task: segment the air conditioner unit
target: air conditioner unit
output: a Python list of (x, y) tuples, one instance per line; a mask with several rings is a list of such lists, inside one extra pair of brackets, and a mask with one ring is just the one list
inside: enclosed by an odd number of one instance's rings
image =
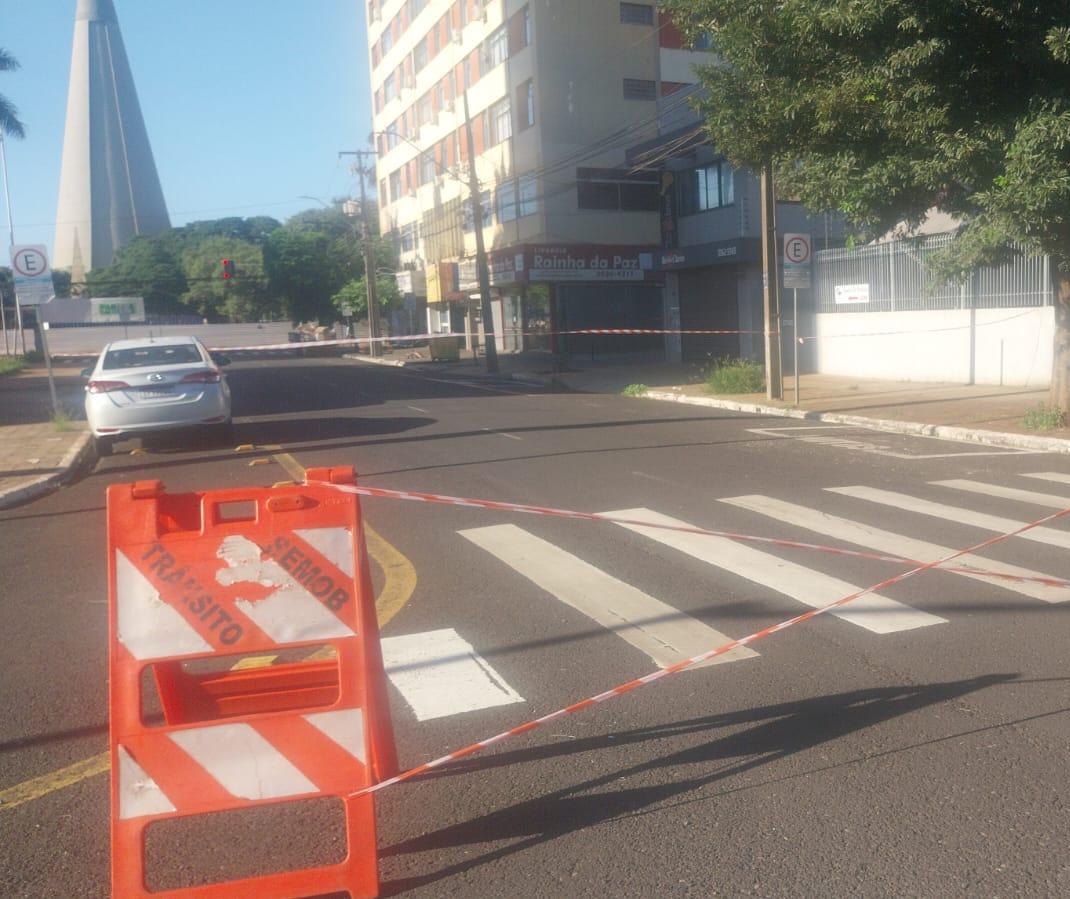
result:
[(408, 74), (403, 77), (403, 82), (402, 86), (406, 89), (414, 89), (416, 86), (416, 82), (415, 75), (411, 74)]
[(458, 29), (452, 32), (451, 38), (452, 42), (459, 46), (463, 44), (464, 39), (463, 36), (463, 29), (458, 28)]

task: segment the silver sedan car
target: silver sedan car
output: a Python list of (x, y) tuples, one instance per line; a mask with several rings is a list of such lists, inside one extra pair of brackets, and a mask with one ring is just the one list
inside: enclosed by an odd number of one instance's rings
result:
[(230, 390), (219, 367), (231, 361), (218, 353), (213, 356), (195, 337), (161, 337), (145, 339), (115, 341), (106, 346), (94, 366), (82, 372), (88, 379), (85, 397), (86, 413), (99, 456), (109, 455), (115, 440), (158, 432), (202, 426), (209, 426), (223, 438), (230, 436), (232, 416)]

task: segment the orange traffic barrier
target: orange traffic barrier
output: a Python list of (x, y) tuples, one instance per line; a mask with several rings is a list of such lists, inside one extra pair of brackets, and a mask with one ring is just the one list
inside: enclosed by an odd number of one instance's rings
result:
[[(109, 611), (109, 688), (111, 756), (112, 887), (115, 897), (299, 897), (344, 891), (357, 898), (378, 896), (374, 798), (350, 795), (397, 773), (397, 763), (358, 498), (327, 485), (356, 483), (352, 468), (310, 470), (304, 485), (171, 495), (156, 481), (111, 486), (108, 491)], [(161, 821), (329, 796), (343, 803), (347, 835), (345, 859), (336, 864), (150, 892), (146, 869), (146, 830)]]

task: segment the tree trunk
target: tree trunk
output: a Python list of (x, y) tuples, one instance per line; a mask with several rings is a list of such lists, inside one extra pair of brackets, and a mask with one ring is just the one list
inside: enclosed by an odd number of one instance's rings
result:
[(1053, 364), (1049, 398), (1050, 404), (1063, 410), (1067, 417), (1067, 422), (1070, 423), (1070, 264), (1056, 266), (1055, 272), (1054, 297), (1054, 333)]

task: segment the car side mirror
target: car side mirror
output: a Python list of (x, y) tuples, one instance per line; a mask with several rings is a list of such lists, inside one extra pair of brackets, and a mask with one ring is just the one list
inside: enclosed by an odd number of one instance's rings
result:
[(95, 368), (89, 366), (88, 368), (82, 369), (80, 373), (80, 377), (87, 379), (91, 377)]
[(221, 353), (211, 354), (215, 364), (221, 367), (229, 366), (233, 360), (228, 356)]

